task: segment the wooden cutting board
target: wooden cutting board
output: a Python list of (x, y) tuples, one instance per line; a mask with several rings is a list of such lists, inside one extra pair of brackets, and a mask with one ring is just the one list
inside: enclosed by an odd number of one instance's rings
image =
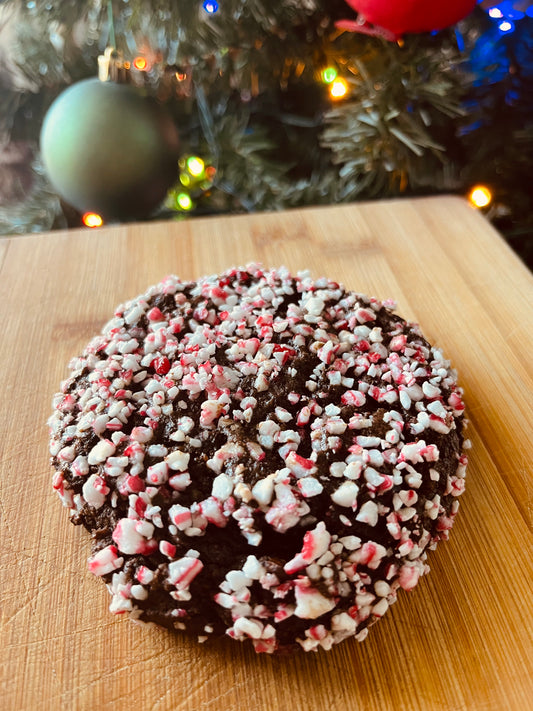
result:
[[(449, 711), (523, 711), (533, 708), (532, 580), (532, 508), (533, 278), (486, 221), (461, 199), (449, 197), (299, 210), (276, 214), (144, 224), (20, 237), (0, 241), (0, 390), (2, 397), (0, 460), (1, 709), (11, 711), (136, 709), (155, 711)], [(190, 279), (254, 260), (295, 270), (309, 268), (314, 276), (327, 275), (353, 289), (383, 298), (396, 298), (400, 315), (419, 321), (427, 338), (443, 348), (459, 372), (465, 392), (472, 444), (466, 491), (451, 539), (430, 555), (431, 571), (411, 593), (404, 593), (362, 645), (350, 639), (329, 652), (273, 659), (230, 641), (202, 646), (164, 630), (137, 626), (108, 612), (109, 597), (104, 585), (87, 572), (88, 535), (72, 525), (51, 488), (46, 425), (52, 395), (66, 372), (66, 365), (109, 318), (117, 304), (142, 292), (170, 271)]]

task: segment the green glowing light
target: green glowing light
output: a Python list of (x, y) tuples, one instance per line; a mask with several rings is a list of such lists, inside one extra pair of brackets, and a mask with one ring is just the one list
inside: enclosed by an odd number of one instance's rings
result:
[(193, 205), (192, 201), (190, 197), (187, 193), (182, 192), (177, 195), (176, 201), (179, 208), (186, 211), (192, 209)]
[(333, 67), (328, 67), (322, 71), (322, 80), (326, 83), (332, 83), (336, 78), (338, 73), (336, 69)]

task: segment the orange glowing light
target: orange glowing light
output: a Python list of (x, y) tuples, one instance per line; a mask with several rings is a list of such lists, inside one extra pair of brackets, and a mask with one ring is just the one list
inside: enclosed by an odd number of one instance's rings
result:
[(101, 227), (104, 223), (103, 218), (97, 213), (88, 212), (83, 215), (82, 220), (83, 223), (86, 227), (93, 228)]
[(139, 56), (138, 56), (133, 60), (133, 65), (137, 70), (142, 71), (146, 71), (148, 68), (148, 63), (145, 57)]
[(487, 206), (491, 203), (492, 199), (492, 194), (488, 188), (484, 186), (480, 185), (474, 187), (471, 191), (469, 195), (469, 200), (472, 205), (477, 208), (482, 208)]
[(343, 78), (338, 78), (330, 84), (330, 96), (335, 99), (339, 99), (345, 97), (348, 92), (348, 84)]

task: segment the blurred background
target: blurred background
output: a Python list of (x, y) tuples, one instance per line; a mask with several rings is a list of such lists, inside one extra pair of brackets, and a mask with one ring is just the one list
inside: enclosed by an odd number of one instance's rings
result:
[[(533, 269), (533, 1), (490, 2), (421, 0), (406, 16), (396, 17), (401, 0), (107, 0), (0, 3), (0, 234), (6, 235), (141, 219), (190, 219), (202, 215), (284, 209), (299, 206), (448, 193), (464, 196), (493, 223), (520, 258)], [(139, 213), (103, 216), (95, 209), (69, 205), (43, 161), (40, 138), (43, 121), (55, 99), (68, 87), (99, 73), (99, 59), (108, 47), (109, 72), (156, 99), (172, 119), (180, 138), (175, 170), (163, 200)], [(121, 190), (127, 177), (115, 168), (125, 164), (124, 152), (135, 154), (134, 136), (126, 129), (136, 121), (135, 110), (111, 111), (104, 103), (96, 120), (82, 92), (76, 103), (61, 108), (73, 125), (83, 120), (95, 127), (89, 148), (103, 166), (90, 189)], [(63, 176), (75, 182), (87, 168), (87, 142), (66, 134), (62, 140)], [(141, 165), (137, 190), (150, 189), (151, 173)], [(110, 139), (118, 122), (124, 127), (123, 140)]]

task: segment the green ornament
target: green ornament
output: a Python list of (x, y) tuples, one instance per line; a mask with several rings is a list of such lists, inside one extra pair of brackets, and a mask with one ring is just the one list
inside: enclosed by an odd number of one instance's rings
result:
[(130, 85), (88, 79), (70, 86), (51, 105), (44, 119), (40, 137), (43, 162), (49, 179), (61, 197), (80, 212), (96, 212), (109, 221), (146, 217), (162, 202), (169, 188), (178, 177), (178, 137), (177, 130), (170, 116), (162, 106)]

